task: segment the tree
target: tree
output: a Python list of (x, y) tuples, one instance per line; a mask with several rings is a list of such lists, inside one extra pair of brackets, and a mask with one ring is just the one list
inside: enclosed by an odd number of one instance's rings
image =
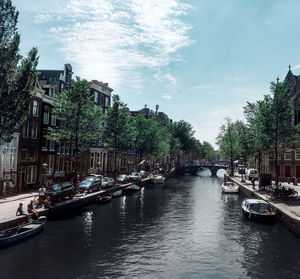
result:
[(273, 158), (275, 167), (275, 183), (278, 187), (278, 177), (279, 175), (277, 166), (279, 156), (284, 152), (287, 147), (292, 145), (295, 141), (298, 136), (297, 128), (292, 125), (293, 113), (291, 104), (292, 100), (290, 100), (287, 93), (287, 89), (284, 83), (278, 83), (271, 82), (270, 91), (271, 89), (272, 96), (265, 96), (264, 103), (261, 110), (259, 115), (257, 116), (261, 118), (261, 131), (264, 136), (263, 142), (266, 146), (270, 147), (270, 154)]
[(234, 168), (233, 164), (234, 158), (238, 153), (238, 137), (237, 130), (234, 123), (232, 121), (228, 116), (225, 120), (226, 123), (220, 127), (220, 131), (216, 142), (219, 146), (222, 153), (230, 158), (231, 170), (231, 171), (230, 175), (233, 176)]
[(133, 124), (133, 120), (131, 116), (128, 108), (125, 104), (121, 102), (118, 95), (113, 95), (113, 106), (108, 108), (107, 112), (103, 117), (103, 127), (102, 139), (106, 146), (113, 148), (114, 152), (114, 168), (115, 174), (117, 169), (117, 155), (122, 152), (127, 151), (134, 146), (134, 142), (136, 134)]
[[(169, 129), (172, 136), (172, 137), (177, 139), (178, 140), (172, 139), (171, 142), (171, 151), (177, 153), (177, 164), (179, 164), (179, 159), (181, 154), (189, 155), (191, 150), (191, 140), (193, 136), (194, 132), (191, 124), (183, 120), (178, 121), (180, 122), (175, 122), (169, 125)], [(178, 148), (180, 148), (180, 152), (179, 150)]]
[(204, 156), (204, 158), (210, 161), (215, 160), (216, 158), (216, 152), (210, 143), (209, 143), (205, 141), (202, 144), (202, 152)]
[(69, 88), (61, 93), (57, 93), (57, 101), (53, 104), (54, 106), (52, 111), (58, 122), (58, 124), (56, 128), (48, 127), (48, 138), (60, 144), (68, 146), (73, 149), (74, 149), (76, 166), (75, 170), (78, 172), (78, 157), (88, 151), (89, 147), (99, 141), (102, 127), (101, 124), (101, 108), (95, 105), (90, 91), (88, 81), (77, 77), (76, 80), (72, 80)]
[(10, 0), (1, 0), (0, 5), (0, 88), (0, 142), (9, 140), (16, 128), (18, 128), (22, 123), (27, 115), (31, 99), (31, 95), (34, 88), (37, 76), (35, 71), (38, 62), (37, 49), (33, 48), (30, 50), (27, 58), (23, 59), (19, 52), (20, 36), (17, 31), (18, 13)]
[(153, 119), (146, 119), (141, 113), (135, 117), (133, 122), (136, 135), (134, 143), (134, 147), (138, 152), (140, 157), (138, 161), (141, 161), (144, 155), (155, 155), (159, 157), (165, 155), (169, 153), (169, 148), (170, 134), (167, 128), (158, 123)]

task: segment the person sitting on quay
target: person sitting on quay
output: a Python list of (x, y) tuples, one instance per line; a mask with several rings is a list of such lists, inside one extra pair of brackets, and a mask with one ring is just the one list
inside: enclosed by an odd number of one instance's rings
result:
[(16, 216), (27, 215), (24, 210), (23, 205), (23, 203), (19, 203), (19, 207), (18, 207), (16, 212)]
[(49, 196), (45, 199), (44, 204), (44, 208), (50, 208), (55, 206), (55, 205), (54, 201), (52, 201), (50, 196)]
[(42, 184), (38, 191), (39, 193), (39, 202), (40, 206), (42, 206), (46, 198), (46, 195), (47, 191), (44, 184)]
[(38, 216), (38, 211), (34, 209), (34, 207), (33, 200), (31, 200), (27, 207), (28, 214), (31, 216), (35, 215), (34, 216), (37, 220)]

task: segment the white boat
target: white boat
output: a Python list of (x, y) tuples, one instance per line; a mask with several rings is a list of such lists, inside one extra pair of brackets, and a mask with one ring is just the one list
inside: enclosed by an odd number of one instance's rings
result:
[(225, 193), (238, 193), (239, 191), (239, 185), (236, 184), (232, 182), (226, 182), (226, 185), (224, 182), (221, 186), (222, 188), (222, 192)]
[(164, 182), (166, 178), (164, 176), (160, 175), (152, 175), (151, 178), (151, 182), (154, 184), (160, 184), (164, 183)]
[(255, 199), (244, 199), (241, 205), (243, 213), (245, 214), (248, 219), (263, 222), (274, 222), (276, 218), (276, 214), (274, 210), (272, 208), (269, 203), (263, 200)]

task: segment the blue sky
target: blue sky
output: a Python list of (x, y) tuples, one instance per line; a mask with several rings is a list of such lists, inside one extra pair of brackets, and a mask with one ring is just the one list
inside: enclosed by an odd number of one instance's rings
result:
[(234, 119), (243, 119), (242, 110), (247, 101), (256, 101), (269, 92), (269, 83), (277, 78), (284, 79), (290, 63), (294, 74), (300, 74), (300, 37), (298, 33), (300, 25), (299, 16), (300, 0), (150, 0), (39, 0), (12, 0), (20, 13), (18, 28), (21, 35), (21, 51), (23, 55), (33, 46), (38, 46), (40, 58), (38, 69), (62, 69), (65, 63), (70, 63), (73, 67), (74, 74), (90, 80), (95, 79), (108, 83), (121, 98), (133, 110), (141, 109), (145, 104), (154, 109), (156, 104), (175, 121), (183, 119), (193, 124), (196, 136), (201, 142), (207, 141), (214, 145), (219, 129), (226, 115)]

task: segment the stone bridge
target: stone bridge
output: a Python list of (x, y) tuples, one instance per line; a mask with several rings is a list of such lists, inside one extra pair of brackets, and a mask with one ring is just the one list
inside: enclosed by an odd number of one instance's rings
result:
[(200, 165), (193, 165), (177, 167), (176, 170), (176, 174), (180, 174), (182, 175), (185, 173), (189, 173), (192, 175), (196, 175), (199, 170), (205, 169), (209, 169), (211, 173), (212, 176), (216, 176), (218, 171), (221, 169), (227, 170), (228, 166), (226, 165), (219, 165), (207, 164), (204, 164)]

